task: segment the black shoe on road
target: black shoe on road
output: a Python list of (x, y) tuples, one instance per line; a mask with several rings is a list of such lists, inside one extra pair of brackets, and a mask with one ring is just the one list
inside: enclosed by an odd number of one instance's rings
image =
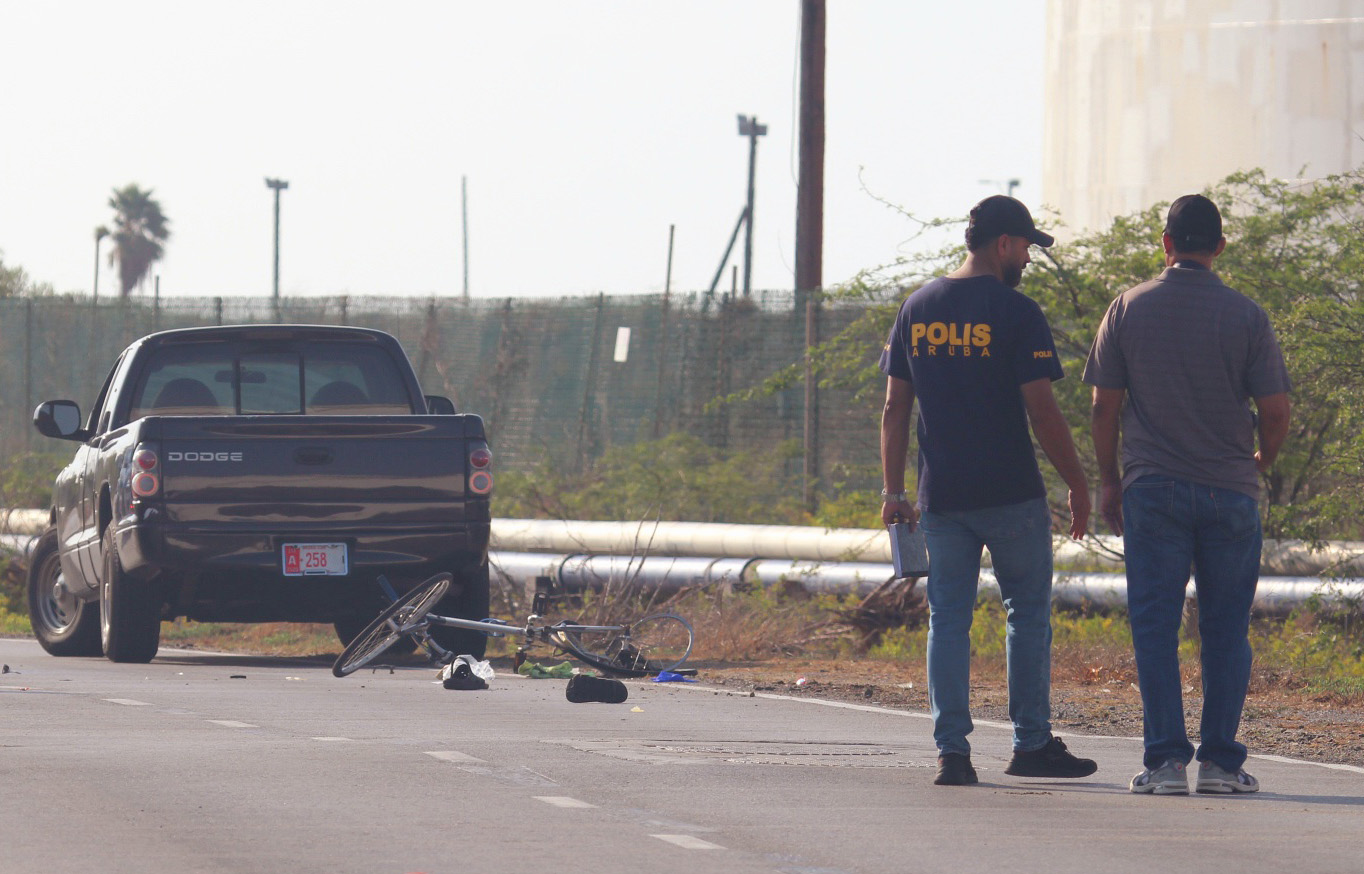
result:
[(566, 697), (568, 701), (575, 703), (599, 702), (604, 703), (622, 703), (628, 699), (628, 688), (619, 680), (595, 677), (584, 674), (576, 674), (569, 681), (566, 687)]
[(1077, 778), (1092, 775), (1097, 769), (1097, 764), (1093, 760), (1079, 758), (1070, 753), (1061, 739), (1053, 737), (1049, 742), (1038, 750), (1028, 751), (1015, 751), (1005, 773), (1014, 776), (1052, 778)]
[(954, 753), (945, 753), (938, 758), (939, 768), (938, 773), (934, 781), (934, 785), (968, 785), (978, 783), (978, 777), (971, 763), (969, 755)]

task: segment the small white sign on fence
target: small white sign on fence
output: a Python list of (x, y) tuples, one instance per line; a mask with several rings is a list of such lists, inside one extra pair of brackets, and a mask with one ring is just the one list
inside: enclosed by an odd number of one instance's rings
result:
[(614, 361), (623, 363), (627, 361), (631, 331), (630, 327), (618, 327), (615, 344), (614, 353)]

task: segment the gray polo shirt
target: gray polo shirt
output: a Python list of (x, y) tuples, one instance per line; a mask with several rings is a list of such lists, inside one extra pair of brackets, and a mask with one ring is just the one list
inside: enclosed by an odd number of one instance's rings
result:
[(1288, 392), (1290, 385), (1283, 358), (1267, 314), (1258, 304), (1222, 283), (1213, 271), (1171, 266), (1155, 279), (1130, 289), (1112, 302), (1096, 335), (1083, 375), (1084, 382), (1102, 388), (1127, 390), (1122, 415), (1123, 488), (1142, 476), (1154, 474), (1238, 491), (1259, 498), (1259, 477), (1254, 463), (1255, 421), (1249, 399)]

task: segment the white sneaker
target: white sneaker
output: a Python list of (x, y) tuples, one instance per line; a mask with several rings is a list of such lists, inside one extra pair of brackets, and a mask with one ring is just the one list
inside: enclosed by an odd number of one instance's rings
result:
[(1188, 795), (1189, 789), (1185, 764), (1176, 760), (1168, 760), (1156, 768), (1148, 768), (1131, 779), (1130, 792), (1140, 794), (1173, 795)]
[(1209, 761), (1203, 761), (1200, 766), (1196, 787), (1198, 793), (1255, 793), (1260, 789), (1258, 780), (1241, 768), (1232, 773)]

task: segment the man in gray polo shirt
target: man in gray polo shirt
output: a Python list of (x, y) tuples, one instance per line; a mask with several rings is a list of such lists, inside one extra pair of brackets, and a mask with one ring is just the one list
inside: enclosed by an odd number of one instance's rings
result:
[[(1196, 756), (1185, 729), (1178, 650), (1178, 631), (1191, 564), (1198, 594), (1203, 694), (1198, 792), (1256, 792), (1259, 783), (1243, 769), (1248, 750), (1236, 740), (1250, 674), (1249, 618), (1260, 565), (1262, 537), (1258, 503), (1260, 474), (1270, 468), (1288, 432), (1290, 383), (1268, 315), (1258, 304), (1222, 283), (1211, 267), (1226, 245), (1218, 207), (1202, 195), (1186, 195), (1172, 203), (1162, 239), (1167, 267), (1158, 278), (1132, 288), (1112, 301), (1096, 336), (1082, 379), (1093, 386), (1092, 430), (1101, 476), (1100, 508), (1111, 529), (1124, 536), (1129, 612), (1144, 712), (1144, 770), (1131, 780), (1132, 793), (1188, 794), (1187, 764)], [(1122, 472), (1117, 464), (1121, 423)]]

